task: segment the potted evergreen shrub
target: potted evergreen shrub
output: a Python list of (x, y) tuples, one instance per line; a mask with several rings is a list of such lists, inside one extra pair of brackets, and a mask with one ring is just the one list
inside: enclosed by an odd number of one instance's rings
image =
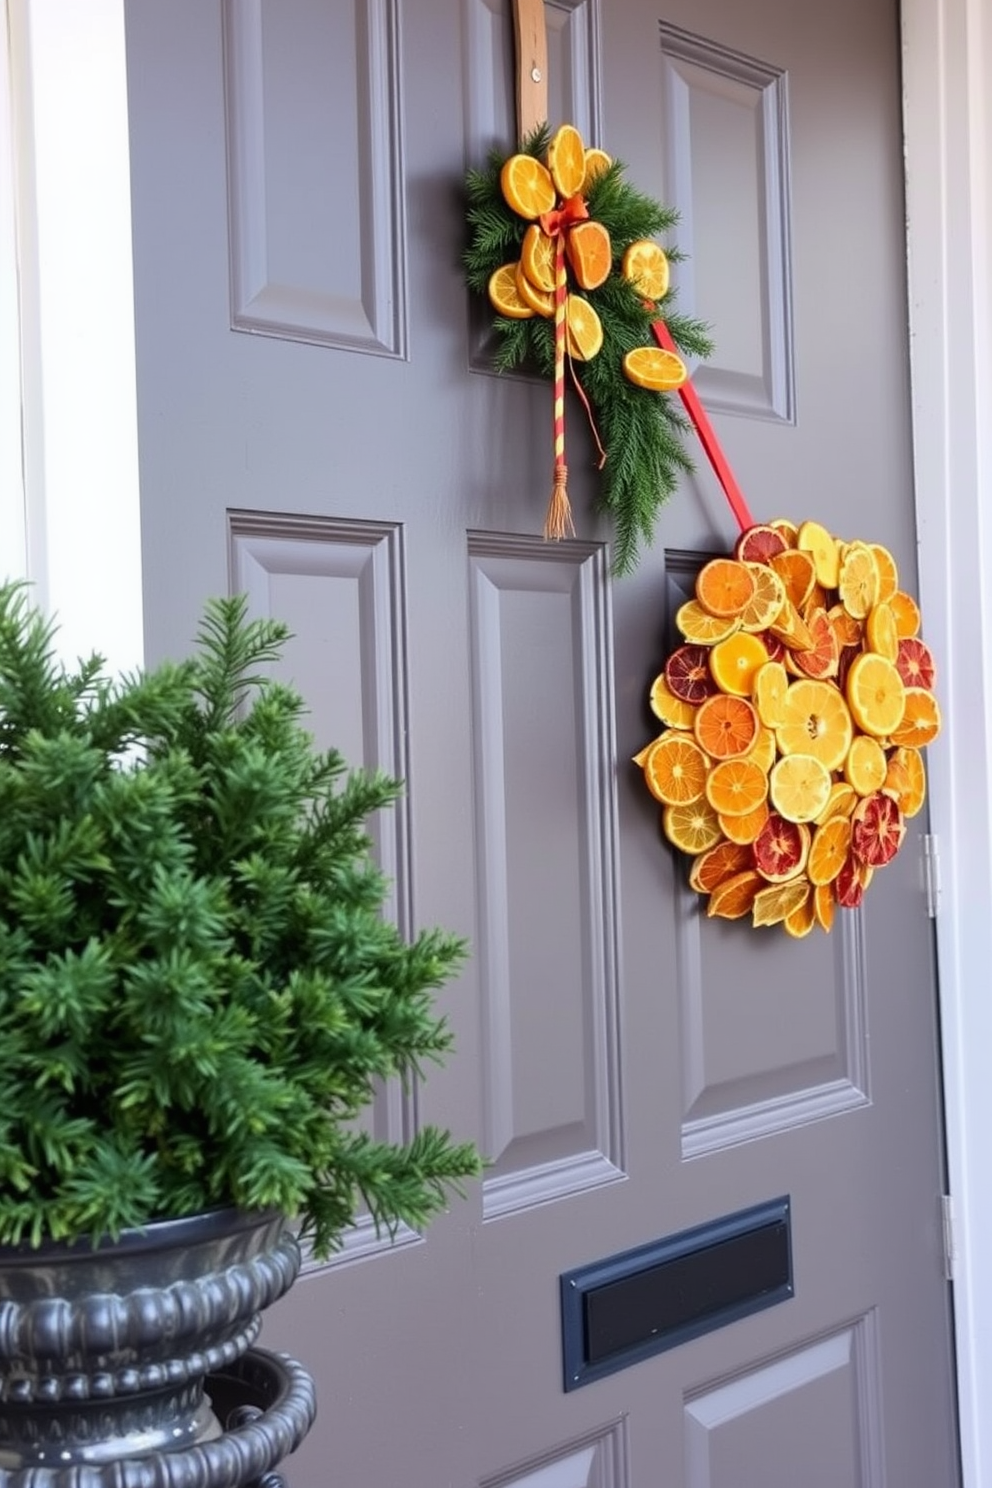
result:
[[(29, 1483), (41, 1464), (111, 1463), (167, 1448), (175, 1488), (191, 1451), (222, 1453), (226, 1442), (203, 1397), (203, 1375), (232, 1368), (257, 1335), (259, 1311), (291, 1285), (299, 1265), (298, 1235), (323, 1257), (335, 1248), (363, 1202), (378, 1224), (424, 1226), (480, 1164), (475, 1148), (429, 1126), (402, 1147), (375, 1141), (357, 1121), (381, 1078), (409, 1077), (448, 1052), (451, 1037), (432, 995), (457, 969), (465, 951), (459, 938), (431, 929), (407, 943), (380, 914), (386, 887), (369, 854), (368, 816), (396, 798), (396, 782), (347, 769), (337, 752), (319, 752), (305, 730), (302, 698), (271, 675), (287, 631), (276, 622), (249, 620), (241, 597), (209, 604), (191, 657), (113, 682), (97, 656), (67, 670), (56, 658), (52, 629), (17, 585), (0, 586), (0, 1391), (0, 1468)], [(264, 1419), (245, 1425), (236, 1463), (216, 1457), (206, 1481), (245, 1482), (262, 1475), (306, 1429), (313, 1410), (298, 1376), (276, 1382), (294, 1398), (297, 1418), (276, 1444), (254, 1451)]]

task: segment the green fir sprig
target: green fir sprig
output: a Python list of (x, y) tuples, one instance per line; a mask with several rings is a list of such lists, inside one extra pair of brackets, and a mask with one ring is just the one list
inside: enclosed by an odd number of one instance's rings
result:
[[(622, 357), (635, 347), (654, 344), (650, 327), (660, 311), (680, 352), (688, 358), (706, 358), (713, 350), (706, 326), (696, 320), (673, 312), (671, 291), (655, 310), (645, 305), (633, 285), (618, 273), (624, 252), (635, 241), (669, 233), (676, 224), (677, 214), (631, 186), (624, 176), (624, 164), (615, 160), (591, 185), (586, 198), (590, 217), (604, 225), (610, 236), (614, 270), (599, 289), (582, 291), (596, 310), (603, 327), (603, 346), (590, 362), (572, 361), (571, 370), (587, 396), (605, 454), (600, 501), (614, 522), (613, 572), (624, 575), (636, 567), (639, 543), (650, 544), (660, 508), (676, 488), (680, 475), (694, 468), (683, 441), (691, 427), (674, 395), (649, 391), (632, 383), (622, 371)], [(484, 170), (470, 170), (466, 177), (467, 215), (470, 237), (464, 256), (466, 282), (472, 291), (486, 296), (490, 277), (501, 265), (518, 260), (527, 223), (505, 202), (499, 179), (506, 156), (494, 150)], [(549, 379), (554, 373), (554, 322), (546, 318), (513, 319), (495, 313), (493, 323), (499, 340), (493, 362), (500, 372), (531, 365)], [(550, 134), (544, 125), (523, 143), (521, 150), (543, 160)], [(678, 250), (667, 248), (668, 258), (678, 262)]]

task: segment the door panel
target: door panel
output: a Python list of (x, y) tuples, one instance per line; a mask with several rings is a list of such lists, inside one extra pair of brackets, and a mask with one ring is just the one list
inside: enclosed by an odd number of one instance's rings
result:
[[(395, 884), (388, 910), (405, 930), (436, 922), (470, 936), (474, 954), (459, 984), (444, 991), (458, 1055), (413, 1091), (384, 1090), (368, 1120), (396, 1140), (429, 1119), (478, 1140), (492, 1161), (483, 1181), (422, 1236), (403, 1230), (392, 1246), (362, 1220), (330, 1265), (313, 1265), (265, 1325), (264, 1342), (304, 1358), (319, 1380), (319, 1422), (288, 1470), (297, 1488), (338, 1481), (375, 1488), (776, 1488), (787, 1485), (930, 1488), (955, 1482), (952, 1396), (940, 1224), (941, 1158), (931, 933), (922, 892), (919, 821), (858, 912), (806, 942), (704, 919), (630, 758), (651, 735), (645, 695), (701, 556), (733, 542), (733, 520), (703, 461), (662, 515), (655, 544), (631, 578), (609, 579), (609, 529), (596, 518), (592, 447), (579, 410), (569, 410), (569, 467), (578, 539), (550, 546), (537, 537), (550, 484), (551, 389), (538, 378), (493, 376), (485, 313), (469, 304), (460, 273), (463, 169), (512, 137), (512, 23), (507, 0), (128, 0), (145, 599), (149, 659), (186, 649), (205, 596), (232, 588), (294, 628), (286, 669), (309, 698), (317, 740), (407, 780), (405, 800), (376, 826), (377, 854)], [(785, 0), (586, 0), (549, 5), (550, 111), (625, 161), (634, 183), (680, 209), (679, 303), (713, 324), (717, 351), (697, 380), (756, 516), (818, 517), (844, 536), (885, 542), (911, 586), (913, 558), (896, 6), (889, 0), (841, 0), (828, 12)], [(791, 1201), (795, 1297), (567, 1394), (563, 1390), (557, 1278), (566, 1271), (788, 1193)]]

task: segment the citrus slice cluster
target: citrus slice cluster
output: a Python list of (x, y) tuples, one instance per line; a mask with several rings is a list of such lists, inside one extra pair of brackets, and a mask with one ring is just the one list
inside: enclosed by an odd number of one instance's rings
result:
[(857, 908), (875, 871), (891, 861), (903, 841), (906, 820), (920, 811), (926, 795), (922, 749), (936, 738), (941, 725), (932, 652), (919, 636), (921, 616), (913, 597), (900, 588), (896, 563), (880, 544), (839, 540), (818, 523), (778, 520), (745, 530), (730, 556), (713, 558), (697, 574), (694, 597), (683, 604), (674, 618), (684, 642), (673, 651), (651, 686), (650, 707), (665, 729), (635, 757), (651, 793), (663, 804), (662, 828), (670, 843), (692, 857), (689, 885), (707, 899), (707, 915), (733, 919), (749, 916), (754, 926), (781, 924), (795, 938), (832, 926), (836, 907)]

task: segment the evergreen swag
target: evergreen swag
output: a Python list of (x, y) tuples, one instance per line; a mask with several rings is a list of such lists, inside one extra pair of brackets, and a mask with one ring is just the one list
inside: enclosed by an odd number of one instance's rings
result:
[(0, 1244), (102, 1235), (227, 1204), (250, 1210), (274, 1207), (299, 1220), (319, 1256), (335, 1248), (362, 1195), (378, 1224), (422, 1226), (444, 1204), (447, 1189), (480, 1170), (476, 1150), (428, 1127), (402, 1147), (374, 1140), (355, 1125), (378, 1077), (411, 1074), (450, 1049), (450, 1033), (431, 1008), (431, 993), (460, 965), (464, 944), (439, 930), (405, 943), (380, 913), (386, 884), (369, 859), (364, 820), (394, 799), (399, 786), (382, 777), (348, 772), (337, 752), (317, 753), (300, 723), (302, 699), (264, 674), (288, 633), (279, 623), (247, 620), (243, 599), (217, 600), (207, 608), (193, 658), (112, 684), (95, 656), (69, 673), (54, 659), (51, 627), (29, 606), (19, 585), (0, 587)]
[[(649, 392), (629, 381), (622, 371), (622, 356), (639, 345), (654, 344), (649, 326), (659, 312), (645, 305), (630, 282), (614, 271), (599, 289), (583, 292), (600, 315), (604, 334), (602, 350), (589, 362), (573, 362), (572, 373), (579, 379), (589, 401), (606, 456), (600, 502), (613, 518), (615, 533), (613, 572), (624, 575), (636, 566), (639, 541), (650, 544), (658, 511), (675, 489), (680, 473), (694, 469), (682, 441), (691, 428), (673, 395)], [(494, 150), (484, 171), (469, 170), (466, 179), (470, 241), (463, 257), (468, 288), (486, 296), (490, 277), (502, 264), (517, 260), (527, 223), (507, 205), (500, 187), (500, 172), (507, 156)], [(610, 235), (615, 270), (630, 243), (671, 231), (678, 216), (624, 181), (622, 162), (615, 161), (592, 183), (586, 198), (590, 216), (604, 225)], [(509, 371), (529, 363), (550, 380), (554, 373), (554, 322), (539, 316), (519, 321), (497, 314), (493, 322), (500, 341), (494, 357), (497, 371)], [(713, 348), (703, 324), (673, 311), (669, 293), (659, 308), (676, 344), (684, 356), (707, 357)], [(519, 149), (543, 160), (550, 136), (545, 125), (524, 141)], [(679, 261), (678, 251), (666, 250), (670, 259)]]

